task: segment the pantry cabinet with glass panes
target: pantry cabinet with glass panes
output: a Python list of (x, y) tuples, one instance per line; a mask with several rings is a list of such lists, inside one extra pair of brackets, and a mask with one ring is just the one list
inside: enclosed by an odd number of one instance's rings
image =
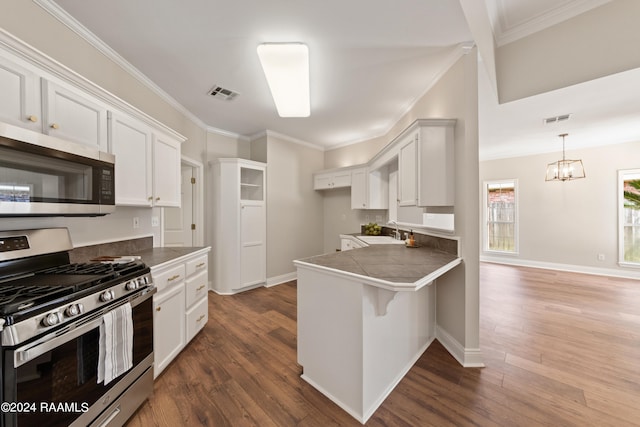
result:
[(262, 285), (266, 282), (266, 191), (265, 180), (266, 164), (239, 158), (221, 158), (212, 163), (213, 176), (214, 200), (213, 252), (214, 258), (212, 290), (220, 294), (233, 294)]

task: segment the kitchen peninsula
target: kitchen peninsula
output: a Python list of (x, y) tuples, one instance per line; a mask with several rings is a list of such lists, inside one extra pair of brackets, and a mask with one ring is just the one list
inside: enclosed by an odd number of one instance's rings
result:
[(435, 338), (436, 317), (435, 280), (462, 263), (459, 253), (459, 241), (454, 238), (449, 239), (421, 236), (420, 247), (411, 248), (395, 244), (380, 244), (293, 261), (297, 268), (298, 318), (298, 362), (303, 368), (302, 378), (324, 394), (355, 418), (364, 424)]

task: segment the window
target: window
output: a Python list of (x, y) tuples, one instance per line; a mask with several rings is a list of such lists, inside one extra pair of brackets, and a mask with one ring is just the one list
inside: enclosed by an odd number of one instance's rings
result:
[(619, 171), (619, 260), (620, 264), (636, 266), (640, 266), (640, 169)]
[(485, 251), (508, 253), (518, 253), (517, 240), (517, 180), (509, 180), (485, 182), (484, 188), (485, 212)]

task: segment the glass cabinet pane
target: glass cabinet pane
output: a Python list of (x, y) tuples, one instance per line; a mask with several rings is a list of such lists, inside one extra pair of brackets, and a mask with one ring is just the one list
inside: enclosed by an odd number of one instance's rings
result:
[(264, 171), (245, 167), (241, 167), (240, 172), (241, 200), (264, 201)]

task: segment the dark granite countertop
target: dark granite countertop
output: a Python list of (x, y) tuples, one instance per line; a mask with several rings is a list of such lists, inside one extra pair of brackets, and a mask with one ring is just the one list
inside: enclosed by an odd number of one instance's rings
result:
[(377, 244), (362, 248), (316, 256), (296, 261), (297, 266), (304, 264), (325, 268), (334, 272), (342, 272), (349, 276), (356, 276), (364, 279), (370, 284), (394, 290), (416, 290), (432, 282), (433, 280), (461, 263), (462, 259), (450, 253), (429, 247), (409, 248), (403, 245), (389, 244)]
[(131, 255), (141, 256), (142, 261), (148, 266), (152, 268), (168, 262), (173, 261), (179, 258), (187, 256), (200, 251), (204, 253), (208, 252), (209, 247), (157, 247), (143, 250), (135, 253), (131, 253)]

